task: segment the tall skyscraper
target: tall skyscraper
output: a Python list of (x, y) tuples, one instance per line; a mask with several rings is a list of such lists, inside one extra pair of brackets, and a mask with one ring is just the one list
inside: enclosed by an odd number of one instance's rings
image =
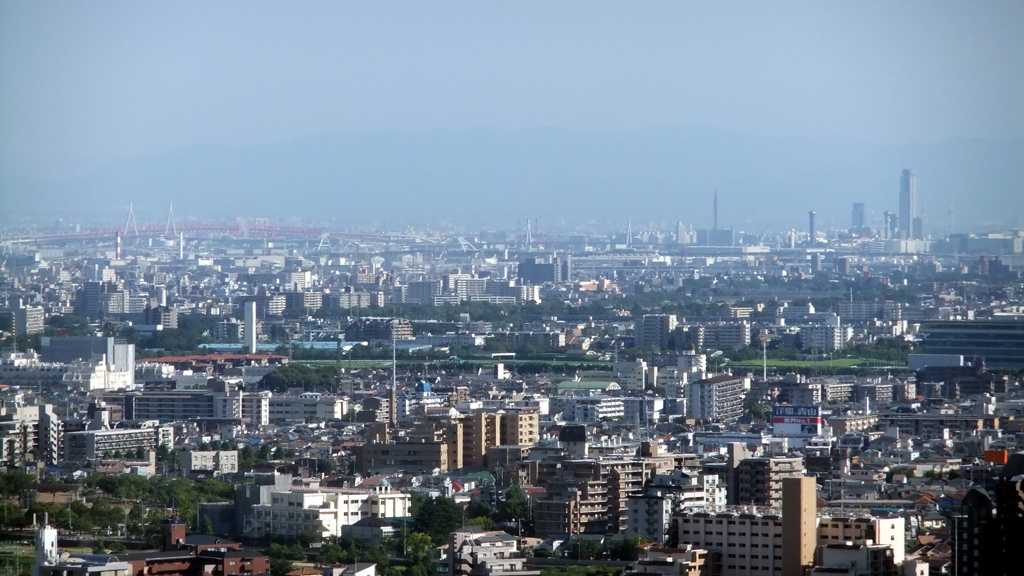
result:
[(852, 229), (860, 231), (865, 225), (865, 204), (862, 202), (853, 203), (852, 220)]
[(899, 201), (899, 234), (902, 239), (908, 239), (912, 238), (913, 228), (913, 220), (917, 215), (917, 203), (916, 180), (914, 173), (909, 169), (905, 169), (902, 174)]

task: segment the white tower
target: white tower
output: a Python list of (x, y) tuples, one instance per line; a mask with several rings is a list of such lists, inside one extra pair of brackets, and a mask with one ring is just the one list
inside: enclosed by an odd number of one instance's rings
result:
[(47, 524), (36, 532), (36, 560), (32, 567), (31, 576), (39, 576), (39, 567), (46, 564), (53, 565), (58, 561), (58, 530)]
[(256, 301), (247, 301), (244, 305), (244, 347), (247, 353), (252, 354), (256, 353)]

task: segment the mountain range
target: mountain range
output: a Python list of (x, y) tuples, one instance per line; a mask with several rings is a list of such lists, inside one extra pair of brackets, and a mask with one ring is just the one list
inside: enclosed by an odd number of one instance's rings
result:
[(222, 220), (242, 215), (332, 226), (419, 226), (444, 223), (511, 230), (519, 219), (539, 219), (542, 226), (565, 229), (622, 227), (631, 219), (635, 229), (649, 224), (672, 227), (677, 220), (698, 228), (712, 226), (712, 194), (719, 192), (719, 226), (750, 230), (806, 228), (808, 210), (817, 210), (819, 229), (849, 227), (852, 203), (865, 201), (868, 217), (877, 226), (885, 210), (897, 211), (900, 176), (905, 167), (915, 170), (922, 214), (932, 235), (945, 233), (952, 218), (956, 230), (983, 230), (1024, 226), (1024, 140), (961, 139), (895, 146), (838, 138), (776, 138), (697, 127), (670, 127), (627, 132), (590, 132), (559, 129), (384, 131), (316, 135), (268, 144), (238, 146), (198, 145), (171, 152), (112, 161), (80, 176), (60, 181), (0, 176), (0, 220), (7, 224), (25, 218), (123, 219), (130, 201), (141, 221), (163, 222), (169, 201), (174, 203), (176, 215)]

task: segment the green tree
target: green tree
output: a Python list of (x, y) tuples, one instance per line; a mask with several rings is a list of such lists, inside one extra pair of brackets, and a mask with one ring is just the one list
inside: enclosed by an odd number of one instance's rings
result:
[(272, 576), (285, 576), (294, 569), (294, 565), (291, 559), (285, 558), (270, 558), (269, 563)]
[(433, 546), (433, 541), (430, 536), (419, 532), (408, 535), (406, 543), (406, 563), (408, 576), (431, 576), (436, 572), (434, 560), (431, 550)]
[(487, 501), (475, 498), (471, 500), (466, 509), (466, 516), (470, 518), (485, 517), (493, 517), (496, 511)]
[(490, 531), (494, 530), (494, 520), (488, 516), (481, 516), (479, 517), (471, 518), (465, 521), (465, 526), (477, 526), (486, 531)]
[(419, 506), (414, 516), (415, 525), (417, 530), (430, 536), (435, 545), (439, 546), (447, 541), (450, 533), (461, 527), (464, 519), (464, 509), (452, 499), (441, 497), (425, 499)]
[(510, 522), (518, 522), (522, 530), (527, 533), (532, 532), (532, 525), (531, 504), (529, 498), (520, 486), (513, 486), (505, 492), (504, 499), (499, 506), (498, 516), (501, 521)]

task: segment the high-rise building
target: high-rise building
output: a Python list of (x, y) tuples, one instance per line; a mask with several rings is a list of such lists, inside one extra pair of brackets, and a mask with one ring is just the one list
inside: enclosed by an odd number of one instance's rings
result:
[(665, 351), (668, 347), (670, 335), (676, 326), (677, 320), (675, 315), (663, 314), (648, 314), (643, 316), (636, 329), (636, 346), (640, 348), (651, 348), (656, 347)]
[(917, 202), (916, 179), (913, 171), (909, 169), (905, 169), (902, 174), (899, 198), (899, 231), (901, 239), (908, 239), (912, 238), (912, 231), (913, 221), (917, 214)]
[(244, 305), (244, 347), (247, 354), (256, 354), (257, 350), (256, 311), (256, 301), (247, 301)]
[(862, 230), (865, 226), (865, 203), (861, 202), (853, 203), (852, 220), (852, 229), (856, 231)]

